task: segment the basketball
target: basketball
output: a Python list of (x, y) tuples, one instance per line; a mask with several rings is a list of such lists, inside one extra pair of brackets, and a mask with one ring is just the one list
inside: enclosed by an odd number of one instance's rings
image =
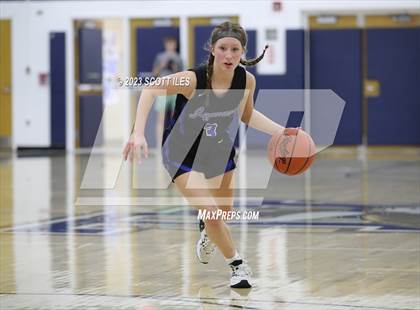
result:
[(310, 135), (300, 128), (286, 128), (285, 131), (274, 134), (268, 144), (268, 158), (272, 166), (280, 173), (288, 175), (297, 175), (303, 173), (311, 166), (315, 159), (316, 147)]

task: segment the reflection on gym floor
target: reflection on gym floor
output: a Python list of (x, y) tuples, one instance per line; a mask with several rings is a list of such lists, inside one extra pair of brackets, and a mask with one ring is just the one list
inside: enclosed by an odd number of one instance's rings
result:
[[(79, 189), (88, 166), (89, 156), (82, 154), (39, 157), (2, 154), (0, 161), (1, 198), (0, 263), (1, 309), (73, 309), (77, 308), (134, 309), (419, 309), (420, 299), (420, 152), (415, 148), (408, 153), (374, 150), (358, 158), (357, 152), (340, 153), (324, 152), (307, 175), (295, 177), (272, 174), (266, 189), (246, 185), (261, 177), (258, 173), (260, 165), (268, 165), (264, 154), (248, 150), (244, 163), (247, 169), (241, 170), (237, 178), (237, 186), (235, 207), (260, 211), (260, 219), (253, 221), (231, 221), (230, 226), (237, 245), (253, 269), (256, 287), (250, 290), (232, 290), (227, 286), (229, 273), (221, 254), (208, 265), (200, 265), (195, 256), (195, 243), (198, 237), (197, 213), (187, 206), (172, 187), (163, 190), (168, 179), (160, 167), (159, 158), (153, 156), (144, 164), (142, 172), (131, 174), (132, 167), (124, 163), (114, 185), (109, 188), (92, 187)], [(102, 184), (122, 162), (119, 153), (97, 154), (102, 165), (92, 177)]]

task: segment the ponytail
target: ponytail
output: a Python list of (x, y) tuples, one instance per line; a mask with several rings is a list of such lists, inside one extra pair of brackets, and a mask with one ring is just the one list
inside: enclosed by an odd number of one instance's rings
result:
[(210, 51), (208, 61), (207, 60), (206, 74), (206, 89), (210, 89), (212, 88), (211, 83), (212, 76), (213, 72), (214, 58), (213, 54)]
[(253, 66), (255, 65), (262, 60), (268, 47), (270, 46), (266, 45), (261, 55), (258, 57), (254, 59), (248, 60), (241, 59), (240, 62), (242, 65), (247, 66)]

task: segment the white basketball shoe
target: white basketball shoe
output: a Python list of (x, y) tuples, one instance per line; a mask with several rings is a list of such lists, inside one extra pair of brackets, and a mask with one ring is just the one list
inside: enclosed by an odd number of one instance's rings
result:
[(211, 259), (214, 255), (215, 251), (215, 244), (211, 242), (204, 230), (200, 232), (200, 238), (197, 242), (196, 247), (196, 253), (198, 258), (200, 262), (204, 264), (208, 264)]
[(230, 287), (235, 288), (251, 288), (252, 286), (252, 279), (251, 281), (252, 272), (248, 265), (247, 266), (246, 262), (241, 259), (233, 261), (230, 265), (231, 271)]

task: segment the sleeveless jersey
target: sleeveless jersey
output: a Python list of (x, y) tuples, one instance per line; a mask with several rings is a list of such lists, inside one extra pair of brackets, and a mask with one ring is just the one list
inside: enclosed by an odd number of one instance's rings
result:
[[(231, 86), (227, 92), (220, 97), (211, 90), (206, 89), (207, 80), (206, 73), (206, 66), (203, 65), (193, 69), (188, 70), (195, 72), (197, 80), (196, 90), (194, 96), (189, 100), (184, 96), (180, 94), (177, 95), (175, 109), (172, 117), (164, 131), (163, 144), (170, 135), (171, 139), (194, 139), (201, 136), (219, 141), (222, 138), (227, 138), (229, 128), (237, 117), (238, 110), (240, 102), (243, 98), (246, 85), (246, 72), (244, 68), (240, 66), (236, 66)], [(230, 133), (236, 136), (236, 133)]]
[(233, 145), (239, 126), (239, 106), (244, 97), (246, 84), (246, 70), (240, 66), (236, 66), (230, 88), (222, 95), (216, 95), (211, 89), (207, 89), (206, 66), (204, 65), (190, 70), (196, 74), (197, 84), (193, 97), (189, 100), (181, 94), (177, 95), (174, 113), (164, 130), (162, 142), (162, 157), (165, 166), (172, 177), (179, 174), (178, 170), (187, 171), (191, 170), (194, 162), (197, 170), (204, 172), (207, 176), (216, 173), (224, 173), (226, 166), (234, 166), (233, 158), (235, 153)]

